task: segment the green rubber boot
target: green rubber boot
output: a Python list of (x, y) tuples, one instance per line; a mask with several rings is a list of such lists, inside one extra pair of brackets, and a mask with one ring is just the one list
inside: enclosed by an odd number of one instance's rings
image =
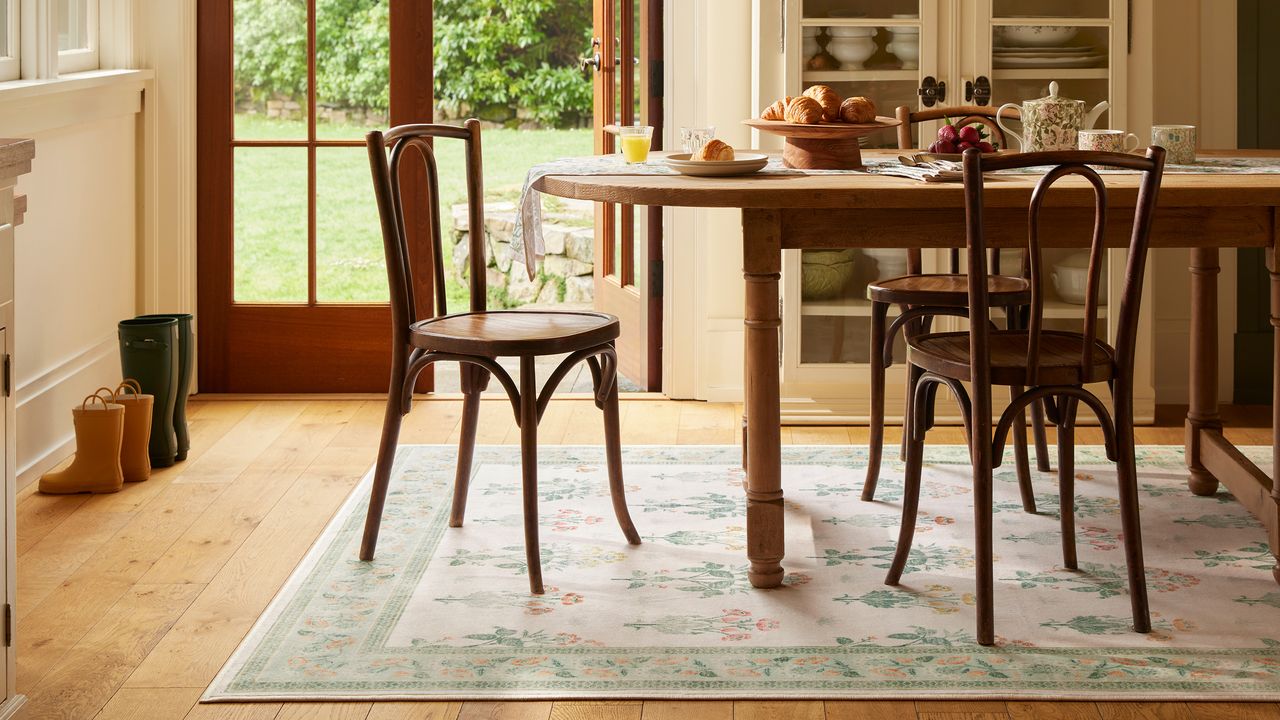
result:
[(186, 413), (187, 402), (193, 373), (195, 351), (193, 329), (193, 315), (188, 313), (178, 314), (153, 314), (140, 316), (136, 319), (175, 319), (178, 324), (178, 373), (173, 419), (173, 424), (176, 436), (177, 446), (176, 460), (180, 462), (187, 458), (190, 444)]
[(138, 380), (143, 393), (155, 396), (149, 445), (150, 460), (153, 467), (167, 467), (174, 464), (177, 453), (177, 439), (173, 422), (179, 376), (179, 341), (178, 320), (170, 318), (140, 318), (121, 321), (118, 326), (123, 377)]

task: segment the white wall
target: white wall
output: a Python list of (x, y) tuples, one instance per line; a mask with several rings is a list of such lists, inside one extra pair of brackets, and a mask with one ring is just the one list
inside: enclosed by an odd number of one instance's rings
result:
[(18, 192), (29, 196), (25, 222), (16, 232), (14, 365), (16, 392), (17, 462), (21, 486), (64, 458), (72, 450), (70, 408), (101, 385), (114, 386), (120, 380), (115, 323), (136, 313), (137, 190), (137, 143), (143, 81), (116, 79), (87, 87), (15, 99), (0, 95), (0, 136), (35, 138), (36, 154), (31, 173), (19, 179)]

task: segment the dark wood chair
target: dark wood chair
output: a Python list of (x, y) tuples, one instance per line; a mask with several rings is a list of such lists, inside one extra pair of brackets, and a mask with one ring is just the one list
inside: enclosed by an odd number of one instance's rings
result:
[[(544, 311), (486, 311), (486, 269), (480, 131), (480, 122), (472, 118), (462, 127), (427, 124), (406, 125), (367, 134), (367, 145), (381, 223), (389, 282), (393, 337), (390, 387), (360, 556), (363, 561), (373, 558), (402, 419), (412, 408), (412, 393), (418, 374), (430, 364), (443, 361), (460, 362), (464, 401), (450, 527), (460, 527), (463, 521), (482, 392), (491, 376), (498, 380), (511, 403), (520, 429), (525, 540), (530, 589), (535, 594), (543, 593), (537, 511), (537, 427), (555, 389), (571, 368), (585, 360), (593, 376), (595, 404), (603, 410), (609, 483), (614, 512), (629, 544), (641, 543), (625, 503), (622, 473), (615, 341), (619, 334), (619, 319), (605, 313)], [(469, 311), (451, 314), (447, 310), (442, 253), (438, 173), (432, 143), (436, 139), (459, 139), (466, 143), (467, 198), (471, 231), (469, 243)], [(421, 315), (414, 294), (414, 273), (406, 230), (406, 217), (430, 223), (430, 268), (435, 286), (434, 300)], [(401, 175), (409, 175), (409, 188), (423, 188), (419, 177), (401, 172), (401, 163), (412, 149), (425, 169), (425, 201), (406, 213)], [(539, 391), (535, 374), (536, 357), (569, 353)], [(519, 357), (519, 385), (496, 361), (497, 357)]]
[[(963, 158), (967, 213), (968, 303), (972, 319), (986, 318), (994, 304), (988, 281), (984, 281), (987, 246), (983, 223), (983, 171), (1055, 165), (1036, 185), (1030, 202), (1028, 244), (1031, 296), (1029, 320), (1025, 329), (994, 330), (985, 322), (971, 322), (968, 332), (921, 333), (908, 338), (908, 359), (917, 377), (908, 446), (902, 520), (896, 552), (885, 583), (898, 584), (910, 552), (919, 500), (924, 438), (933, 421), (933, 406), (939, 384), (947, 386), (967, 413), (973, 467), (977, 581), (978, 642), (993, 644), (992, 470), (1000, 464), (1006, 435), (1029, 404), (1043, 400), (1050, 420), (1058, 427), (1058, 474), (1064, 567), (1077, 568), (1074, 520), (1074, 427), (1081, 402), (1095, 413), (1103, 431), (1108, 457), (1117, 464), (1119, 497), (1134, 630), (1143, 634), (1150, 629), (1142, 550), (1134, 440), (1133, 381), (1136, 334), (1150, 229), (1164, 166), (1165, 150), (1152, 146), (1143, 157), (1128, 154), (1072, 151), (1034, 153), (985, 158), (970, 150)], [(1068, 175), (1081, 176), (1091, 185), (1096, 197), (1087, 286), (1087, 302), (1082, 333), (1044, 330), (1042, 272), (1039, 212), (1052, 185)], [(1141, 171), (1114, 347), (1097, 338), (1097, 308), (1105, 250), (1107, 195), (1104, 183), (1092, 165)], [(992, 384), (1027, 389), (1017, 394), (992, 428)], [(1107, 381), (1112, 395), (1111, 410), (1083, 385)], [(972, 396), (966, 394), (961, 382), (971, 383)]]
[[(908, 276), (881, 278), (867, 287), (867, 297), (872, 303), (870, 370), (871, 399), (868, 465), (861, 499), (873, 501), (881, 465), (884, 441), (886, 368), (892, 365), (894, 340), (899, 332), (909, 335), (928, 331), (933, 318), (939, 316), (967, 316), (967, 276), (960, 273), (960, 254), (958, 249), (951, 250), (949, 273), (923, 275), (921, 249), (908, 249)], [(958, 127), (982, 123), (1002, 149), (1007, 147), (1005, 135), (994, 121), (997, 109), (983, 106), (936, 107), (913, 113), (906, 105), (896, 109), (899, 148), (903, 150), (913, 149), (912, 126), (920, 122), (942, 119), (956, 119), (953, 124)], [(989, 291), (993, 304), (1003, 309), (1008, 327), (1017, 327), (1030, 300), (1029, 282), (1024, 278), (1025, 266), (1016, 277), (1001, 275), (999, 253), (993, 251), (990, 258)], [(1032, 514), (1036, 511), (1027, 450), (1025, 420), (1019, 416), (1014, 433), (1016, 462), (1024, 509)], [(1050, 470), (1041, 405), (1031, 407), (1038, 468), (1044, 472)], [(917, 378), (908, 372), (902, 453), (905, 458), (906, 428), (910, 422), (910, 398)], [(888, 309), (895, 303), (904, 310), (891, 324), (887, 324)], [(1006, 117), (1019, 118), (1018, 111), (1005, 112)]]

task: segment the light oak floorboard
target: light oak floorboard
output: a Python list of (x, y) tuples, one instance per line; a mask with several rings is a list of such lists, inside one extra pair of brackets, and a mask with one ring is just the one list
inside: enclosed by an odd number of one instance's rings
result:
[(733, 701), (644, 701), (641, 720), (691, 720), (695, 717), (699, 720), (733, 720)]
[(94, 720), (138, 720), (142, 718), (184, 718), (200, 696), (200, 690), (189, 688), (161, 688), (159, 689), (123, 689), (117, 692), (100, 712), (95, 716)]
[[(305, 719), (420, 720), (635, 718), (642, 720), (754, 720), (758, 718), (826, 718), (830, 720), (986, 720), (990, 718), (1065, 720), (1247, 720), (1280, 716), (1280, 706), (1264, 703), (1124, 703), (807, 701), (731, 702), (727, 701), (379, 703), (196, 703), (198, 697), (374, 460), (385, 400), (318, 398), (195, 400), (191, 406), (192, 453), (188, 462), (154, 472), (152, 480), (103, 496), (44, 496), (24, 488), (18, 505), (20, 689), (40, 701), (29, 717), (171, 717), (192, 720), (297, 720)], [(662, 401), (649, 398), (621, 402), (623, 444), (741, 444), (741, 404)], [(564, 399), (549, 405), (540, 430), (540, 444), (603, 444), (602, 414), (589, 399)], [(402, 443), (457, 443), (462, 403), (457, 399), (417, 399), (402, 428)], [(508, 401), (497, 398), (482, 400), (479, 443), (517, 443), (518, 433)], [(866, 427), (784, 427), (784, 443), (866, 443)], [(1269, 415), (1244, 412), (1245, 426), (1231, 426), (1238, 416), (1226, 410), (1228, 439), (1247, 444), (1269, 444)], [(1137, 443), (1182, 444), (1182, 413), (1165, 410), (1161, 426), (1136, 428)], [(929, 444), (964, 443), (959, 426), (939, 426), (929, 434)], [(1079, 445), (1101, 441), (1096, 428), (1080, 428)], [(887, 427), (888, 457), (896, 457), (897, 427)]]

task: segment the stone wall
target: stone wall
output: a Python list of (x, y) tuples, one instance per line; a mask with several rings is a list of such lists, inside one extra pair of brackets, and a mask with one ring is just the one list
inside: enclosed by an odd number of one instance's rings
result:
[[(594, 230), (590, 225), (592, 212), (591, 203), (566, 205), (564, 210), (544, 213), (543, 233), (546, 255), (541, 267), (536, 269), (534, 279), (530, 281), (524, 262), (513, 255), (509, 246), (517, 211), (513, 202), (497, 202), (485, 204), (485, 230), (487, 259), (487, 284), (491, 300), (496, 298), (511, 307), (528, 304), (591, 304), (593, 297)], [(451, 270), (455, 280), (465, 285), (468, 272), (470, 227), (466, 204), (453, 206), (453, 261)]]

